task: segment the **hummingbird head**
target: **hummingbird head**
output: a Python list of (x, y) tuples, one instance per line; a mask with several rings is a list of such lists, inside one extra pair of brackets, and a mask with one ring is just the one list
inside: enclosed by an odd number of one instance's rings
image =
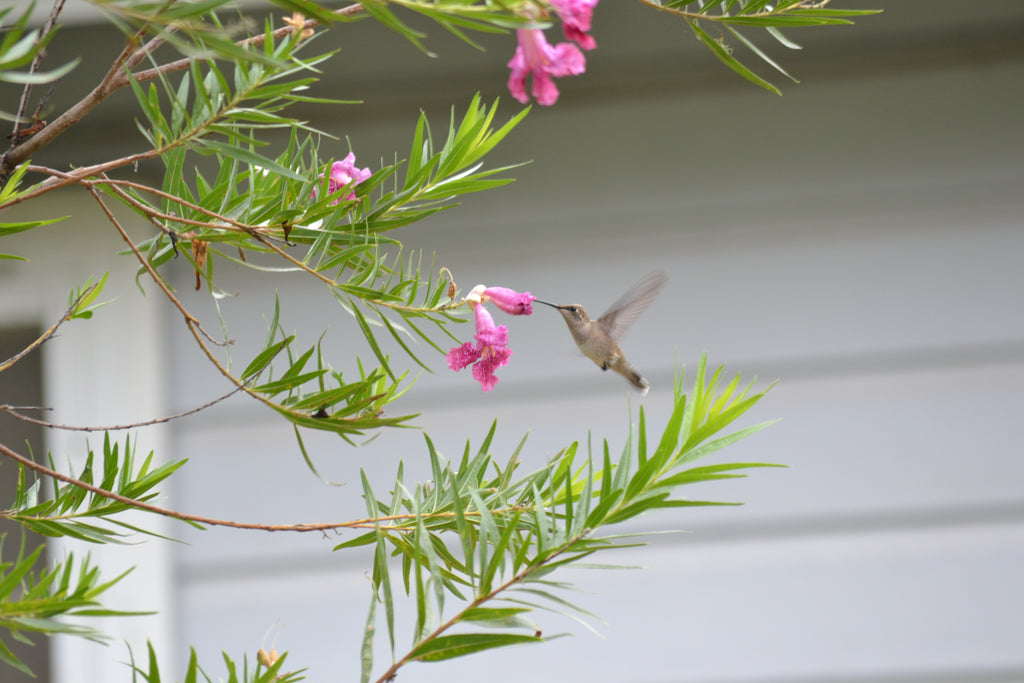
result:
[(569, 325), (586, 323), (590, 320), (585, 310), (582, 306), (575, 304), (561, 305), (557, 305), (537, 299), (535, 302), (547, 305), (558, 310)]

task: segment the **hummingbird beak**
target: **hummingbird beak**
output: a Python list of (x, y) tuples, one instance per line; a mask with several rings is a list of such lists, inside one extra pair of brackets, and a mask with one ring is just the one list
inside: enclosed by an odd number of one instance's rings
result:
[(547, 305), (553, 308), (560, 309), (561, 307), (557, 305), (544, 301), (538, 299), (534, 299), (535, 303), (540, 303), (546, 305)]

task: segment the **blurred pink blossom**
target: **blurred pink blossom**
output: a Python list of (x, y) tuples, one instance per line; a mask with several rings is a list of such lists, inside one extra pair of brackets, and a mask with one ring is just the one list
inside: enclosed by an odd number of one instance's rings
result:
[(560, 93), (551, 78), (582, 74), (585, 70), (585, 58), (579, 48), (570, 43), (560, 43), (556, 46), (551, 46), (547, 41), (542, 30), (536, 29), (517, 29), (517, 35), (519, 44), (508, 66), (511, 70), (508, 82), (509, 89), (513, 97), (525, 105), (529, 100), (525, 83), (527, 76), (532, 75), (532, 94), (539, 104), (549, 106), (555, 103)]
[(591, 29), (593, 11), (599, 0), (549, 0), (549, 2), (563, 22), (563, 30), (566, 38), (575, 42), (584, 50), (593, 50), (596, 46), (596, 40), (588, 33)]
[[(345, 158), (332, 164), (328, 186), (328, 194), (334, 193), (346, 186), (353, 187), (370, 178), (372, 174), (369, 168), (358, 169), (355, 165), (355, 154), (350, 152)], [(350, 191), (343, 196), (344, 200), (354, 200), (356, 197), (354, 191)], [(331, 202), (332, 205), (340, 203), (342, 197)], [(316, 189), (314, 188), (312, 195), (316, 199)], [(319, 177), (323, 177), (323, 173)]]

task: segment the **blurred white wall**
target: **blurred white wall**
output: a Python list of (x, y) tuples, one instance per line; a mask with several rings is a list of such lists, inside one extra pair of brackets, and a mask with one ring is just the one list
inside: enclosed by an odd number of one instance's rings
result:
[[(679, 27), (632, 3), (601, 3), (594, 22), (598, 45), (584, 77), (559, 80), (563, 99), (552, 109), (535, 108), (492, 163), (528, 161), (512, 186), (466, 199), (465, 206), (395, 234), (410, 246), (430, 249), (466, 291), (478, 282), (510, 286), (598, 311), (633, 281), (655, 266), (670, 272), (670, 286), (636, 326), (623, 348), (654, 385), (644, 404), (654, 434), (668, 413), (676, 363), (692, 368), (701, 352), (747, 377), (779, 382), (747, 422), (780, 418), (781, 422), (716, 457), (720, 460), (779, 462), (791, 466), (693, 490), (694, 497), (746, 501), (745, 507), (680, 511), (643, 520), (644, 529), (688, 529), (694, 533), (654, 537), (649, 548), (622, 554), (622, 563), (649, 567), (637, 572), (577, 572), (581, 603), (605, 619), (602, 641), (570, 621), (542, 621), (545, 632), (574, 631), (576, 638), (402, 671), (402, 680), (586, 681), (1009, 681), (1023, 679), (1024, 474), (1016, 418), (1024, 408), (1024, 326), (1022, 109), (1024, 105), (1024, 6), (1014, 2), (975, 3), (969, 16), (931, 2), (892, 2), (884, 14), (845, 28), (790, 34), (807, 49), (780, 57), (804, 82), (785, 84), (780, 98), (729, 74)], [(275, 625), (283, 626), (274, 645), (316, 680), (354, 680), (369, 593), (364, 555), (330, 553), (338, 538), (176, 529), (172, 574), (153, 593), (172, 603), (179, 648), (192, 644), (214, 673), (220, 650), (254, 653)], [(341, 488), (324, 487), (305, 467), (288, 428), (251, 401), (232, 401), (168, 428), (169, 457), (191, 459), (175, 480), (170, 505), (196, 514), (265, 522), (320, 521), (360, 515), (359, 467), (384, 491), (400, 459), (414, 480), (427, 477), (420, 431), (389, 431), (358, 451), (321, 435), (306, 440), (318, 467)], [(468, 435), (478, 444), (496, 416), (495, 458), (502, 460), (528, 431), (524, 460), (537, 464), (573, 440), (608, 438), (619, 448), (638, 401), (620, 378), (602, 373), (575, 351), (558, 315), (541, 309), (532, 318), (506, 319), (515, 355), (491, 394), (429, 354), (437, 374), (423, 374), (396, 412), (424, 412), (418, 423), (446, 455), (457, 458)], [(425, 106), (441, 130), (448, 107), (463, 108), (474, 90), (502, 98), (504, 116), (516, 111), (503, 89), (511, 38), (489, 39), (483, 55), (447, 42), (434, 62), (366, 22), (343, 27), (330, 36), (343, 50), (325, 85), (334, 97), (367, 99), (313, 123), (351, 141), (361, 165), (405, 155), (418, 109)], [(326, 325), (328, 351), (347, 361), (352, 349), (372, 358), (351, 321), (321, 289), (294, 277), (268, 279), (222, 267), (223, 286), (239, 296), (220, 303), (244, 359), (261, 339), (276, 290), (289, 306), (282, 322), (312, 343)], [(227, 390), (179, 328), (179, 316), (151, 293), (149, 303), (162, 315), (109, 342), (116, 348), (152, 348), (153, 388), (168, 413), (195, 406)], [(75, 251), (87, 273), (120, 244), (95, 218), (97, 238)], [(59, 339), (50, 352), (54, 403), (80, 382), (59, 363), (67, 342)], [(187, 303), (212, 320), (208, 295), (191, 293), (191, 273), (180, 268), (177, 280)], [(101, 358), (97, 375), (140, 366), (138, 360)], [(117, 404), (97, 407), (97, 421), (125, 421)], [(75, 281), (32, 284), (61, 298)], [(138, 296), (127, 286), (117, 306), (137, 306)], [(47, 235), (54, 240), (75, 230), (58, 224)], [(4, 297), (0, 314), (20, 309)]]

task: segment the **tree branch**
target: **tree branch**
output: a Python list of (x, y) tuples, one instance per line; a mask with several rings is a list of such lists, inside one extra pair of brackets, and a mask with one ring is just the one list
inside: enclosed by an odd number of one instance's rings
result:
[[(203, 525), (272, 532), (322, 532), (343, 529), (380, 529), (386, 531), (401, 531), (407, 528), (397, 524), (382, 525), (381, 522), (394, 522), (411, 521), (417, 519), (417, 514), (411, 513), (383, 516), (376, 518), (366, 518), (341, 522), (285, 524), (267, 524), (249, 523), (218, 519), (189, 514), (157, 506), (124, 496), (61, 473), (38, 463), (0, 444), (0, 454), (5, 456), (38, 473), (51, 478), (82, 489), (101, 497), (116, 501), (134, 508), (167, 517)], [(446, 518), (454, 518), (455, 512), (443, 512), (430, 515), (420, 515), (419, 519)], [(513, 510), (490, 510), (491, 515), (506, 513)], [(0, 517), (9, 517), (11, 514), (0, 514)], [(480, 514), (467, 512), (466, 514)]]
[(235, 387), (232, 391), (199, 406), (176, 414), (134, 423), (109, 426), (83, 426), (54, 423), (27, 416), (20, 412), (26, 408), (0, 404), (0, 413), (7, 414), (18, 420), (46, 428), (70, 431), (95, 432), (122, 431), (141, 428), (169, 422), (198, 413), (209, 408), (241, 391), (240, 387)]
[[(142, 47), (132, 51), (130, 44), (121, 53), (103, 79), (89, 94), (36, 134), (8, 153), (0, 161), (0, 178), (5, 175), (26, 159), (31, 157), (61, 134), (83, 118), (114, 92), (128, 85), (128, 72), (163, 41), (159, 36)], [(138, 83), (144, 83), (165, 75), (186, 69), (196, 58), (184, 58), (132, 75)], [(318, 21), (308, 20), (301, 26), (288, 25), (273, 31), (270, 35), (276, 39), (303, 29), (317, 27)], [(333, 11), (340, 17), (351, 16), (365, 11), (359, 3)], [(236, 42), (239, 47), (261, 46), (266, 38), (266, 33)]]

